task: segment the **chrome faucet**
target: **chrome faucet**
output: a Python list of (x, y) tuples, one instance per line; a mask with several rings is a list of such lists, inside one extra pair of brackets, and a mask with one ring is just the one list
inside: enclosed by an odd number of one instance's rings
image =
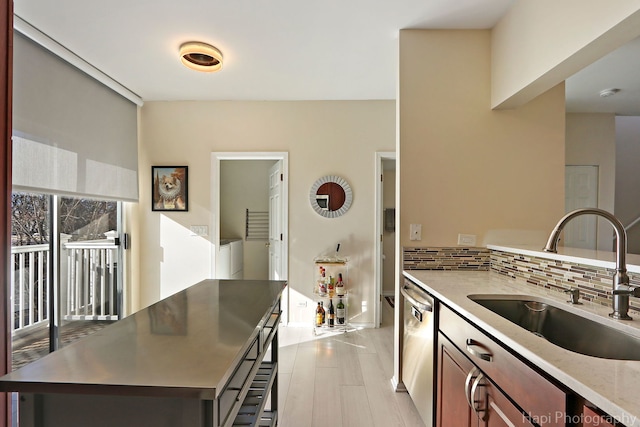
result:
[(557, 253), (557, 246), (562, 230), (569, 221), (578, 216), (590, 214), (602, 217), (609, 221), (615, 230), (616, 236), (616, 271), (613, 276), (612, 289), (612, 302), (613, 312), (609, 314), (610, 317), (621, 320), (633, 320), (628, 314), (630, 296), (640, 296), (640, 288), (630, 286), (626, 268), (627, 236), (626, 231), (622, 223), (614, 216), (610, 213), (601, 209), (593, 208), (585, 208), (575, 210), (565, 215), (558, 223), (553, 230), (544, 249), (545, 252)]

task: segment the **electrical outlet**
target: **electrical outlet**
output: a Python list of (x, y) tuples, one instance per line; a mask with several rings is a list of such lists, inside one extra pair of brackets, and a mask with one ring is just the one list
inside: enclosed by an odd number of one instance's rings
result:
[(307, 301), (299, 301), (297, 304), (298, 307), (307, 307)]
[(421, 232), (421, 228), (422, 228), (421, 224), (410, 224), (410, 240), (418, 241), (422, 239)]
[(476, 235), (466, 234), (458, 234), (458, 245), (467, 246), (475, 246), (476, 244)]

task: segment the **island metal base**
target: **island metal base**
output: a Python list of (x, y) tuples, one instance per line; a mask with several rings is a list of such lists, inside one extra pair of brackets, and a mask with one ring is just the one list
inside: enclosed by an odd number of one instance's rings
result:
[[(281, 294), (285, 282), (213, 281), (204, 282), (191, 288), (185, 293), (172, 296), (160, 303), (179, 303), (190, 312), (184, 314), (177, 330), (158, 329), (157, 312), (163, 305), (155, 305), (115, 324), (100, 334), (88, 337), (0, 379), (0, 391), (19, 392), (19, 427), (138, 427), (143, 426), (166, 427), (272, 427), (278, 425), (278, 331), (281, 314)], [(138, 363), (132, 366), (122, 362), (133, 360), (136, 355)], [(79, 381), (89, 370), (88, 381)], [(125, 344), (113, 349), (116, 340)], [(140, 356), (142, 351), (153, 360)], [(150, 352), (147, 346), (154, 346), (154, 351)], [(199, 363), (187, 363), (188, 359)]]

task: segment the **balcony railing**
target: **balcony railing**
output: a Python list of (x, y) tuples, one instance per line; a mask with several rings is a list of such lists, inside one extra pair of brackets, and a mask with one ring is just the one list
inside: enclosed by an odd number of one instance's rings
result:
[[(61, 292), (62, 310), (63, 320), (117, 320), (119, 312), (118, 306), (117, 271), (118, 247), (112, 239), (92, 241), (68, 242), (62, 244), (63, 250), (66, 254), (66, 268), (61, 267), (61, 281), (63, 288)], [(60, 258), (65, 258), (63, 253)], [(65, 272), (67, 277), (63, 277)]]
[[(112, 239), (92, 241), (71, 242), (64, 239), (61, 243), (60, 266), (60, 302), (61, 318), (68, 321), (79, 320), (117, 320), (119, 316), (117, 268), (118, 247)], [(19, 335), (49, 322), (49, 290), (50, 286), (49, 261), (49, 244), (42, 245), (14, 246), (11, 250), (11, 292), (14, 316), (12, 333)]]
[(11, 285), (10, 294), (12, 298), (14, 318), (13, 325), (13, 331), (23, 330), (47, 322), (49, 318), (49, 297), (48, 293), (49, 285), (48, 259), (49, 249), (49, 244), (11, 247)]

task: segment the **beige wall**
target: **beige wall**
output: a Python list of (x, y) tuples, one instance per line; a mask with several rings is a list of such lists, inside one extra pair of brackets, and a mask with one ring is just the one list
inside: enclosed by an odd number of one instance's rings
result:
[(640, 35), (640, 0), (581, 0), (520, 0), (515, 2), (509, 11), (493, 30), (492, 45), (491, 105), (495, 107), (510, 108), (522, 105), (560, 83), (573, 74), (611, 51)]
[[(598, 207), (608, 211), (614, 213), (616, 165), (616, 141), (615, 114), (577, 113), (568, 113), (566, 117), (566, 133), (565, 152), (567, 165), (597, 165), (599, 169), (598, 192)], [(598, 249), (610, 251), (612, 249), (611, 226), (606, 220), (598, 220)]]
[[(490, 110), (490, 32), (482, 30), (408, 30), (400, 32), (400, 90), (399, 94), (400, 164), (400, 246), (456, 246), (458, 233), (475, 234), (480, 244), (486, 232), (493, 229), (551, 230), (564, 211), (564, 85), (559, 85), (526, 105), (514, 110), (494, 111)], [(409, 241), (410, 223), (422, 224), (422, 242)]]
[[(352, 291), (349, 302), (350, 316), (355, 323), (373, 324), (374, 297), (374, 239), (375, 151), (393, 151), (395, 143), (395, 101), (319, 101), (315, 102), (147, 102), (141, 110), (139, 235), (132, 240), (140, 245), (140, 306), (146, 306), (162, 297), (211, 276), (211, 244), (208, 238), (190, 236), (189, 225), (213, 225), (210, 209), (211, 152), (276, 151), (289, 152), (289, 252), (290, 318), (291, 322), (312, 323), (314, 306), (312, 293), (315, 268), (312, 260), (321, 253), (334, 251), (337, 243), (341, 243), (341, 254), (350, 257), (349, 280)], [(189, 165), (189, 213), (160, 213), (150, 211), (150, 165)], [(354, 195), (352, 207), (343, 217), (332, 219), (320, 217), (310, 208), (308, 192), (315, 179), (328, 174), (340, 175), (350, 183)], [(306, 301), (307, 307), (298, 306)]]

